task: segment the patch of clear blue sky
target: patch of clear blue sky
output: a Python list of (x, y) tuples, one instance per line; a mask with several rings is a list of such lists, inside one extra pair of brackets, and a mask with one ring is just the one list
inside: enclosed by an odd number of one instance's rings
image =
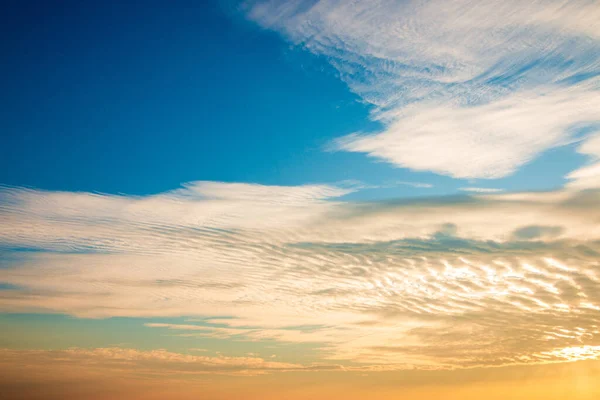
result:
[[(564, 174), (582, 163), (569, 148), (552, 151), (509, 178), (493, 181), (467, 182), (424, 172), (417, 173), (372, 160), (361, 154), (324, 152), (323, 147), (332, 139), (352, 132), (377, 130), (381, 127), (368, 119), (369, 108), (340, 81), (326, 60), (289, 45), (277, 35), (262, 30), (248, 22), (236, 11), (235, 2), (153, 1), (140, 2), (85, 2), (9, 1), (0, 18), (5, 33), (0, 47), (4, 61), (0, 66), (4, 94), (1, 99), (2, 141), (0, 148), (0, 183), (54, 190), (87, 191), (146, 195), (173, 189), (186, 181), (207, 180), (289, 185), (357, 180), (372, 185), (388, 185), (387, 189), (371, 189), (347, 197), (360, 200), (395, 197), (441, 195), (455, 192), (460, 186), (501, 187), (511, 190), (550, 189), (560, 185)], [(433, 189), (389, 185), (399, 180), (432, 183)]]
[[(270, 340), (249, 341), (242, 338), (222, 338), (177, 336), (182, 334), (201, 333), (201, 331), (179, 330), (144, 326), (148, 323), (157, 323), (194, 325), (208, 327), (221, 325), (208, 323), (201, 320), (184, 317), (162, 318), (139, 318), (117, 317), (102, 319), (77, 318), (60, 314), (0, 314), (0, 348), (25, 349), (64, 349), (72, 347), (114, 347), (135, 348), (141, 350), (151, 350), (159, 348), (174, 352), (208, 356), (214, 356), (217, 351), (226, 356), (243, 356), (250, 351), (267, 359), (276, 352), (278, 361), (287, 362), (310, 362), (318, 352), (319, 343), (283, 343)], [(207, 352), (196, 352), (192, 349), (203, 349)]]

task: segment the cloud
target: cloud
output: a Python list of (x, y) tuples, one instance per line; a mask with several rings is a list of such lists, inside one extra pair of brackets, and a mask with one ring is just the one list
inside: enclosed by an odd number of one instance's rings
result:
[[(220, 355), (216, 356), (201, 356), (170, 352), (162, 349), (145, 351), (127, 348), (112, 347), (110, 348), (71, 348), (63, 350), (22, 350), (0, 349), (0, 368), (4, 369), (2, 365), (11, 364), (16, 368), (32, 363), (59, 368), (63, 366), (71, 367), (75, 365), (85, 368), (119, 371), (125, 370), (138, 376), (151, 375), (167, 376), (173, 374), (203, 375), (208, 374), (245, 375), (261, 374), (276, 371), (280, 372), (306, 370), (317, 370), (318, 366), (305, 366), (297, 364), (266, 360), (256, 356), (232, 357)], [(336, 365), (331, 366), (321, 366), (321, 369), (339, 369)]]
[(402, 114), (387, 126), (385, 132), (368, 135), (351, 135), (336, 140), (338, 148), (349, 151), (362, 152), (390, 162), (398, 166), (419, 170), (426, 170), (459, 178), (499, 178), (510, 174), (544, 150), (567, 143), (571, 138), (568, 131), (578, 123), (600, 120), (600, 91), (571, 90), (548, 90), (549, 94), (533, 93), (514, 95), (483, 105), (464, 107), (452, 105), (420, 105), (403, 109)]
[(600, 346), (577, 346), (575, 347), (571, 347), (559, 349), (552, 351), (543, 353), (538, 356), (542, 357), (546, 357), (550, 358), (555, 357), (559, 357), (569, 361), (594, 360), (600, 358)]
[(460, 188), (459, 190), (467, 192), (480, 193), (497, 193), (503, 191), (503, 189), (493, 188), (489, 188), (469, 187), (463, 187), (465, 188)]
[(148, 322), (147, 329), (164, 329), (164, 333), (252, 342), (268, 340), (283, 343), (311, 343), (319, 347), (319, 360), (378, 369), (448, 368), (562, 360), (557, 352), (553, 360), (535, 356), (559, 349), (598, 345), (600, 297), (600, 224), (599, 194), (598, 190), (492, 194), (416, 200), (352, 203), (335, 199), (349, 190), (331, 186), (276, 187), (202, 182), (153, 196), (124, 196), (42, 191), (7, 187), (0, 189), (0, 245), (3, 249), (0, 282), (13, 289), (0, 291), (0, 310), (7, 312), (58, 312), (82, 317), (139, 316), (204, 316), (203, 323), (172, 324)]
[(519, 229), (514, 232), (514, 237), (521, 240), (534, 239), (542, 239), (546, 237), (556, 237), (562, 233), (562, 228), (559, 226), (545, 226), (534, 225), (530, 226), (526, 226)]
[(433, 186), (432, 184), (416, 182), (397, 181), (396, 184), (400, 185), (404, 185), (413, 187), (418, 188), (432, 188)]
[(578, 152), (587, 156), (589, 160), (588, 164), (574, 171), (567, 175), (568, 182), (567, 187), (578, 190), (596, 188), (600, 188), (600, 135), (598, 134), (587, 137), (578, 148)]
[(546, 150), (571, 142), (573, 130), (582, 125), (600, 121), (600, 30), (594, 21), (600, 18), (600, 9), (596, 1), (472, 1), (468, 0), (399, 2), (382, 0), (345, 2), (333, 0), (307, 1), (270, 1), (246, 1), (247, 17), (266, 28), (280, 32), (289, 40), (317, 54), (326, 56), (352, 91), (373, 106), (373, 118), (382, 122), (384, 127), (381, 132), (352, 134), (335, 140), (333, 147), (343, 151), (360, 152), (400, 167), (430, 171), (458, 178), (499, 178), (510, 174)]

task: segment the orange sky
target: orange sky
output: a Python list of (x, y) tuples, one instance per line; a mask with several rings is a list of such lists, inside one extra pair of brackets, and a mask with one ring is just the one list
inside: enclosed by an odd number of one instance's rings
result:
[(291, 400), (360, 399), (407, 399), (424, 400), (444, 398), (450, 400), (509, 399), (537, 400), (561, 400), (567, 398), (577, 400), (592, 400), (600, 397), (600, 361), (588, 361), (543, 365), (464, 369), (448, 371), (404, 371), (365, 373), (347, 372), (277, 372), (251, 376), (225, 374), (174, 374), (159, 367), (139, 369), (126, 363), (117, 365), (101, 361), (96, 362), (82, 361), (64, 363), (39, 356), (24, 355), (19, 362), (4, 356), (0, 365), (0, 386), (10, 399), (45, 399), (84, 398), (94, 400), (123, 399), (191, 399), (216, 400), (243, 399), (254, 400), (287, 399)]

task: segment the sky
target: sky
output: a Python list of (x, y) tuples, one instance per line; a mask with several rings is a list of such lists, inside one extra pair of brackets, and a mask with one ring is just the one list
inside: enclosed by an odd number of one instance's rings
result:
[(596, 0), (354, 0), (264, 0), (65, 2), (9, 1), (2, 9), (0, 130), (0, 390), (11, 399), (374, 399), (597, 399), (600, 393), (600, 284), (600, 3)]

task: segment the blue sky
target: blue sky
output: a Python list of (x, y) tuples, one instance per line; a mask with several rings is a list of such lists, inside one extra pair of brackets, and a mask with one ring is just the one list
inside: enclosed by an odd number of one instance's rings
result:
[[(384, 188), (366, 190), (350, 198), (364, 199), (452, 194), (464, 186), (496, 187), (508, 190), (548, 190), (562, 185), (564, 175), (584, 162), (572, 146), (550, 150), (515, 173), (498, 180), (474, 180), (456, 179), (426, 171), (416, 171), (369, 158), (362, 154), (326, 151), (331, 140), (355, 132), (381, 131), (381, 123), (368, 118), (374, 107), (348, 88), (326, 57), (285, 41), (281, 36), (246, 21), (237, 4), (220, 2), (166, 4), (162, 2), (148, 2), (142, 10), (135, 4), (73, 3), (58, 7), (43, 3), (27, 8), (13, 2), (11, 12), (5, 13), (4, 25), (11, 28), (1, 48), (6, 60), (0, 72), (6, 79), (3, 99), (4, 143), (0, 160), (0, 183), (54, 190), (91, 191), (107, 193), (152, 194), (178, 187), (184, 181), (203, 180), (288, 185), (354, 180)], [(415, 182), (434, 186), (426, 189), (396, 183)]]
[(16, 5), (8, 24), (29, 29), (13, 29), (14, 36), (3, 42), (3, 53), (10, 62), (2, 65), (9, 95), (3, 99), (5, 139), (0, 180), (4, 183), (59, 190), (86, 190), (112, 193), (149, 194), (175, 188), (183, 182), (200, 179), (278, 184), (298, 184), (304, 181), (356, 179), (362, 168), (352, 167), (364, 157), (344, 157), (323, 153), (321, 148), (330, 138), (375, 125), (367, 120), (367, 109), (335, 76), (335, 72), (321, 59), (291, 47), (274, 34), (263, 31), (244, 20), (230, 8), (215, 3), (166, 5), (163, 1), (148, 4), (141, 10), (136, 4), (122, 5), (74, 2), (60, 10), (49, 4), (31, 9)]

